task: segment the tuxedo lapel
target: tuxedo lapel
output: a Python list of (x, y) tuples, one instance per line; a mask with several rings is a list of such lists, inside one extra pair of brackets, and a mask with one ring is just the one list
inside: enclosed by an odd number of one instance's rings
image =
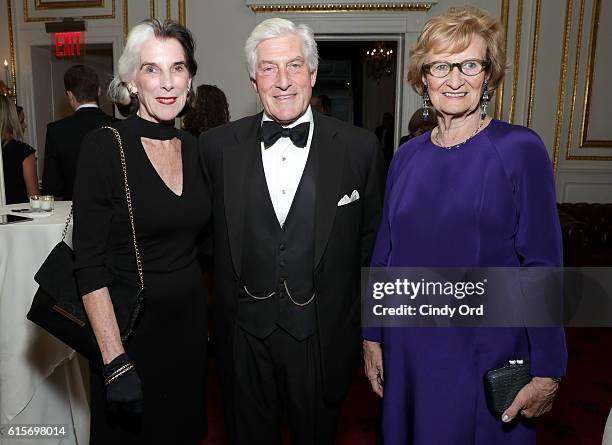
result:
[(313, 112), (315, 124), (312, 144), (317, 151), (316, 209), (315, 220), (315, 237), (314, 268), (318, 266), (327, 245), (337, 209), (337, 203), (342, 175), (344, 154), (346, 147), (337, 141), (337, 130), (317, 113)]
[(255, 162), (255, 156), (260, 155), (260, 128), (262, 113), (255, 116), (244, 126), (244, 131), (236, 134), (236, 144), (223, 148), (224, 192), (224, 203), (227, 227), (232, 260), (236, 274), (240, 277), (242, 260), (242, 253), (247, 189), (249, 176), (247, 168)]

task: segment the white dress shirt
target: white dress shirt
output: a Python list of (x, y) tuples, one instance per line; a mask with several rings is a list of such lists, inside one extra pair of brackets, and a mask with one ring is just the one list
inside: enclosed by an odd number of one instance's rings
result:
[[(266, 149), (262, 141), (261, 146), (261, 151), (264, 170), (269, 193), (280, 227), (283, 227), (299, 184), (307, 161), (313, 136), (314, 124), (312, 112), (309, 106), (306, 112), (297, 120), (284, 128), (291, 128), (308, 121), (310, 125), (307, 143), (304, 148), (296, 147), (288, 137), (281, 137), (273, 145)], [(262, 122), (273, 120), (264, 113)]]
[(78, 106), (75, 110), (75, 112), (82, 108), (99, 108), (99, 106), (95, 103), (86, 103)]

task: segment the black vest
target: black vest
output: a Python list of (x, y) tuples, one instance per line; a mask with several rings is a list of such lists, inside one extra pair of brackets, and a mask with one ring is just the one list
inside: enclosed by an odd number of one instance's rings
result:
[[(293, 300), (299, 303), (307, 302), (314, 293), (314, 264), (315, 178), (315, 146), (311, 144), (309, 155), (297, 190), (283, 227), (281, 228), (272, 205), (266, 180), (261, 155), (255, 156), (256, 160), (252, 166), (246, 201), (245, 226), (237, 316), (236, 321), (243, 329), (259, 338), (265, 338), (280, 326), (299, 341), (314, 334), (316, 327), (315, 300), (304, 306), (298, 306), (291, 301), (285, 289), (285, 282)], [(243, 286), (254, 296), (261, 298), (275, 292), (272, 297), (259, 300), (248, 295)]]

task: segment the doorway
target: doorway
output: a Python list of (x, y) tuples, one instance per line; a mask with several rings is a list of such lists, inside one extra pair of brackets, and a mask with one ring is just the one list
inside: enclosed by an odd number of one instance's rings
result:
[(320, 61), (316, 84), (312, 94), (329, 100), (331, 107), (328, 114), (352, 124), (369, 130), (377, 135), (380, 146), (386, 157), (391, 157), (397, 146), (400, 136), (402, 84), (403, 40), (402, 35), (372, 35), (350, 36), (316, 35)]

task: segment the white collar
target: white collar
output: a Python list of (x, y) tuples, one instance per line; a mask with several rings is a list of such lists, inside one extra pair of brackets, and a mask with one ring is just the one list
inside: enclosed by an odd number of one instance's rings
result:
[[(302, 123), (307, 122), (311, 123), (311, 132), (314, 123), (313, 118), (313, 114), (310, 105), (309, 105), (306, 111), (295, 121), (288, 125), (281, 125), (285, 128), (292, 128)], [(264, 111), (262, 120), (262, 124), (265, 121), (273, 121), (273, 119), (268, 116)]]
[(97, 104), (93, 103), (86, 103), (78, 106), (75, 110), (75, 112), (79, 110), (79, 109), (86, 108), (99, 108)]

